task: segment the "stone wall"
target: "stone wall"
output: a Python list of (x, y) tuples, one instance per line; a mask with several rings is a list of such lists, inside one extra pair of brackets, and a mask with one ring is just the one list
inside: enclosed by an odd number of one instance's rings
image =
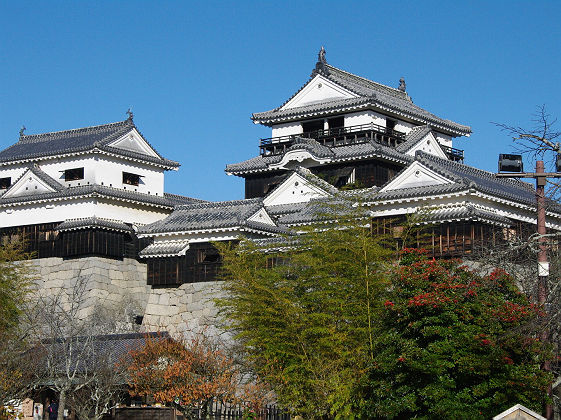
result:
[(153, 288), (147, 284), (147, 265), (132, 259), (117, 260), (99, 257), (86, 257), (66, 260), (59, 258), (47, 258), (32, 260), (31, 264), (34, 269), (36, 289), (42, 294), (55, 295), (64, 292), (68, 299), (79, 278), (86, 282), (85, 296), (82, 300), (82, 308), (81, 313), (85, 316), (92, 311), (96, 304), (109, 305), (119, 308), (122, 319), (121, 325), (129, 325), (123, 329), (133, 330), (135, 326), (131, 321), (133, 315), (140, 315), (144, 317), (140, 329), (146, 331), (166, 330), (171, 334), (204, 331), (211, 335), (220, 334), (220, 330), (216, 328), (217, 320), (217, 312), (212, 300), (221, 295), (220, 282), (212, 282), (185, 284), (179, 287)]

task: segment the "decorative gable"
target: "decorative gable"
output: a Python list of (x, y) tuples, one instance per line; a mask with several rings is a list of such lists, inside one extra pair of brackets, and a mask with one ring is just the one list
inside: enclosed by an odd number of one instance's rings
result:
[(30, 169), (27, 169), (24, 173), (2, 196), (3, 199), (21, 196), (49, 193), (50, 192), (56, 192), (55, 188), (42, 179)]
[(267, 212), (264, 208), (261, 208), (260, 210), (247, 219), (249, 221), (267, 224), (270, 225), (276, 226), (276, 225)]
[(318, 185), (314, 185), (311, 181), (307, 179), (303, 176), (295, 172), (291, 175), (268, 195), (264, 200), (264, 205), (267, 206), (300, 203), (308, 202), (315, 198), (328, 197), (330, 194)]
[(311, 103), (324, 101), (327, 100), (356, 98), (358, 96), (348, 90), (319, 74), (311, 80), (293, 97), (279, 109), (284, 110), (294, 108), (306, 105)]
[(323, 158), (317, 157), (313, 155), (305, 148), (299, 149), (291, 150), (285, 153), (280, 162), (273, 164), (269, 165), (271, 169), (288, 169), (293, 168), (298, 166), (305, 167), (316, 166), (319, 164), (323, 164), (328, 163), (333, 159), (329, 158)]
[(405, 153), (410, 156), (414, 156), (417, 151), (422, 151), (429, 154), (448, 160), (447, 156), (442, 149), (439, 143), (432, 132), (428, 132), (426, 136), (423, 137), (411, 146)]
[(453, 181), (437, 173), (418, 162), (413, 162), (411, 165), (379, 191), (382, 192), (400, 189), (430, 186), (448, 184), (452, 184)]
[(146, 155), (158, 158), (160, 157), (150, 145), (144, 139), (137, 130), (138, 129), (134, 128), (116, 140), (108, 144), (108, 146), (113, 147)]

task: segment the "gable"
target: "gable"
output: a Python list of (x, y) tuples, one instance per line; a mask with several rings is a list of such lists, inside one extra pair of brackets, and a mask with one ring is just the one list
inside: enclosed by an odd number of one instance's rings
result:
[(321, 158), (313, 156), (309, 151), (304, 148), (300, 149), (291, 150), (285, 153), (281, 160), (277, 163), (268, 165), (272, 169), (288, 169), (293, 168), (299, 166), (305, 167), (316, 166), (319, 164), (324, 164), (329, 162), (333, 159), (329, 158)]
[(284, 105), (279, 109), (284, 110), (306, 105), (311, 103), (323, 101), (330, 99), (346, 99), (359, 97), (357, 95), (319, 74), (309, 81), (307, 85)]
[(432, 132), (430, 132), (414, 144), (406, 151), (406, 154), (410, 156), (415, 156), (416, 151), (422, 151), (429, 154), (448, 160), (447, 156), (442, 149), (440, 145), (435, 137)]
[(2, 195), (3, 199), (21, 196), (40, 194), (51, 192), (57, 191), (29, 169)]
[(307, 202), (315, 198), (328, 197), (329, 193), (319, 186), (314, 184), (298, 173), (293, 173), (264, 199), (264, 205), (269, 206), (287, 204), (291, 204)]
[(276, 226), (276, 225), (271, 218), (267, 212), (264, 208), (262, 208), (254, 214), (250, 217), (249, 216), (248, 221), (250, 221), (267, 224), (271, 225)]
[(413, 162), (411, 165), (379, 191), (382, 192), (407, 188), (422, 187), (447, 184), (452, 184), (453, 181), (437, 173), (418, 162)]
[(146, 155), (158, 158), (160, 157), (155, 151), (144, 139), (136, 129), (134, 128), (128, 132), (124, 135), (120, 137), (116, 140), (108, 144), (108, 146), (113, 147)]

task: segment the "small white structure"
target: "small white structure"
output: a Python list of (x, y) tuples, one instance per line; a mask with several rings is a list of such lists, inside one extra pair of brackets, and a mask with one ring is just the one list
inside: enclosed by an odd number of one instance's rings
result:
[(517, 404), (509, 409), (493, 417), (493, 420), (546, 420), (546, 418), (520, 404)]

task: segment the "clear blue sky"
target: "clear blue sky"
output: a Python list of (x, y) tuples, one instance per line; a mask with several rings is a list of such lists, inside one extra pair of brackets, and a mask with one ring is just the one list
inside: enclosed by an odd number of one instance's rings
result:
[(132, 106), (137, 126), (160, 153), (183, 164), (177, 172), (168, 173), (166, 191), (212, 200), (243, 198), (243, 180), (225, 175), (224, 166), (258, 155), (258, 137), (269, 137), (270, 129), (252, 124), (250, 114), (276, 108), (308, 79), (321, 45), (325, 46), (329, 64), (395, 87), (402, 75), (414, 102), (439, 116), (472, 126), (472, 137), (457, 139), (455, 146), (466, 150), (466, 163), (495, 171), (498, 153), (512, 151), (511, 140), (490, 121), (529, 126), (537, 105), (545, 104), (552, 115), (561, 117), (561, 2), (479, 1), (406, 2), (378, 1), (233, 1), (229, 2), (113, 1), (0, 1), (0, 149), (17, 141), (19, 128), (25, 124), (28, 134), (101, 124), (126, 119), (125, 111)]

